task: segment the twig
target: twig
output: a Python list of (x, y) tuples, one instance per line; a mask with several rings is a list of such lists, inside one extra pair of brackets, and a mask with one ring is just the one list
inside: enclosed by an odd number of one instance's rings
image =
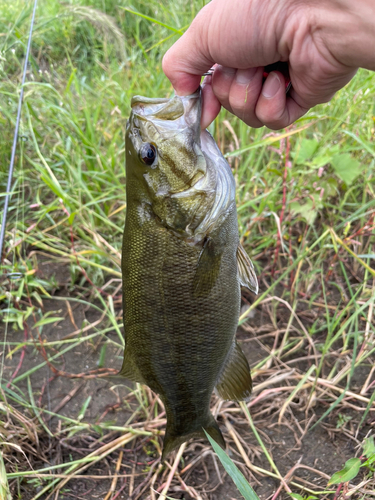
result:
[(173, 465), (170, 472), (166, 483), (163, 489), (159, 498), (159, 500), (166, 500), (166, 496), (168, 492), (170, 486), (175, 473), (177, 469), (182, 456), (187, 444), (185, 441), (180, 447), (178, 451)]
[[(251, 462), (238, 438), (237, 434), (233, 427), (230, 423), (228, 419), (228, 418), (225, 417), (225, 424), (227, 428), (229, 433), (233, 439), (247, 467), (254, 472), (258, 472)], [(220, 482), (222, 485), (222, 481), (220, 477)]]
[(61, 482), (57, 479), (46, 486), (33, 497), (32, 500), (36, 500), (45, 494), (50, 489), (54, 487), (53, 491), (48, 495), (47, 500), (58, 490), (59, 490), (73, 478), (77, 474), (81, 473), (95, 463), (101, 460), (125, 444), (127, 444), (137, 436), (129, 432), (122, 436), (103, 446), (86, 456), (84, 460), (89, 460), (89, 462), (80, 467), (78, 463), (72, 466), (67, 472), (68, 476)]
[[(302, 457), (300, 457), (296, 464), (291, 468), (285, 476), (284, 479), (284, 481), (286, 481), (293, 475), (294, 471), (298, 468), (300, 463), (302, 459)], [(281, 483), (280, 485), (272, 498), (272, 500), (276, 500), (281, 491), (282, 487)]]
[[(26, 344), (22, 347), (22, 349), (20, 359), (16, 368), (11, 376), (9, 381), (6, 387), (9, 388), (11, 385), (13, 380), (14, 380), (22, 366), (26, 351)], [(27, 342), (28, 338), (28, 328), (27, 324), (24, 320), (23, 322), (24, 334), (24, 340), (25, 344)]]
[[(160, 456), (151, 466), (146, 477), (142, 482), (134, 491), (132, 495), (132, 498), (136, 498), (142, 490), (144, 487), (149, 481), (154, 470), (156, 466), (156, 465), (160, 465)], [(155, 481), (158, 473), (158, 470), (155, 474)], [(130, 494), (129, 496), (129, 500), (131, 500)], [(151, 484), (153, 484), (152, 480), (151, 479)]]
[(122, 460), (123, 455), (123, 451), (120, 451), (119, 456), (117, 461), (115, 470), (115, 474), (112, 481), (110, 489), (104, 499), (105, 500), (109, 500), (109, 499), (113, 494), (115, 491), (119, 475), (118, 477), (118, 475), (120, 468)]
[(341, 488), (342, 490), (343, 483), (340, 483), (338, 486), (334, 496), (333, 500), (338, 500), (338, 497), (339, 499)]
[(288, 493), (291, 493), (291, 490), (284, 480), (279, 471), (263, 442), (258, 433), (256, 429), (249, 411), (245, 403), (240, 401), (240, 405), (248, 421), (252, 431), (261, 447), (269, 462), (274, 471)]

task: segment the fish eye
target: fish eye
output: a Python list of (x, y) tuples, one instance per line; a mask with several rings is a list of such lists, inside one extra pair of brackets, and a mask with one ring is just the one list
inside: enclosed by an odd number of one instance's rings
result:
[(157, 153), (155, 146), (149, 143), (145, 143), (142, 147), (140, 151), (140, 157), (145, 164), (151, 166), (155, 160)]

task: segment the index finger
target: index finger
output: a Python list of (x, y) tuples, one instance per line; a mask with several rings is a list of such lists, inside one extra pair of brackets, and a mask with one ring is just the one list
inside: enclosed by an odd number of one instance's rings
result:
[(201, 76), (211, 68), (214, 62), (207, 54), (203, 47), (202, 33), (199, 27), (199, 23), (193, 23), (192, 25), (172, 47), (167, 52), (164, 56), (162, 63), (163, 71), (171, 82), (175, 90), (177, 95), (189, 95), (196, 91), (201, 82)]

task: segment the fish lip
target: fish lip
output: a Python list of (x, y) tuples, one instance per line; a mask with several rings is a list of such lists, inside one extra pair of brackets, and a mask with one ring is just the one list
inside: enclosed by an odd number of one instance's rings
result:
[(201, 87), (199, 86), (195, 92), (186, 96), (181, 96), (175, 93), (174, 96), (172, 94), (171, 98), (150, 98), (138, 95), (132, 97), (131, 102), (131, 108), (136, 105), (139, 104), (143, 104), (147, 105), (152, 104), (164, 104), (171, 100), (174, 97), (178, 97), (183, 100), (199, 97), (199, 96), (201, 92)]
[(161, 104), (166, 103), (171, 99), (169, 98), (149, 98), (142, 96), (137, 95), (132, 97), (130, 105), (132, 109), (134, 105), (140, 104)]

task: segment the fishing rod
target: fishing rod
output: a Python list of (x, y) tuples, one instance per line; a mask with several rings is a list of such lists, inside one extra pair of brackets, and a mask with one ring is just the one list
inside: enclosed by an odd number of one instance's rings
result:
[[(3, 249), (7, 216), (9, 201), (11, 194), (12, 179), (13, 175), (15, 157), (17, 146), (18, 137), (22, 106), (23, 102), (24, 88), (28, 64), (30, 50), (37, 3), (37, 0), (34, 0), (34, 4), (28, 40), (25, 58), (22, 78), (21, 85), (21, 89), (18, 103), (18, 107), (16, 123), (14, 134), (10, 163), (8, 173), (8, 178), (5, 196), (3, 213), (0, 234), (0, 264), (2, 260)], [(16, 277), (12, 274), (20, 274), (18, 273), (10, 273), (8, 277)]]

